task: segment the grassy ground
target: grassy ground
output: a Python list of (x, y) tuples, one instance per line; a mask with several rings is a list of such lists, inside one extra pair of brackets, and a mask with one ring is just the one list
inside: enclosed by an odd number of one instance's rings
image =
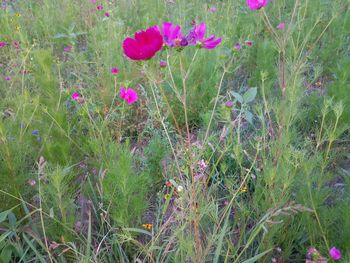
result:
[[(306, 262), (308, 249), (315, 248), (332, 263), (328, 250), (336, 246), (342, 253), (341, 262), (350, 262), (350, 166), (349, 162), (350, 84), (350, 2), (342, 0), (271, 0), (263, 9), (251, 11), (244, 0), (114, 0), (106, 1), (2, 0), (0, 12), (0, 42), (7, 43), (0, 48), (0, 262)], [(201, 21), (207, 23), (207, 36), (214, 34), (223, 40), (218, 47), (210, 50), (187, 46), (183, 50), (165, 49), (149, 60), (137, 63), (123, 56), (122, 42), (128, 36), (154, 25), (161, 25), (165, 20), (180, 24), (185, 33)], [(130, 106), (119, 97), (119, 87), (131, 87), (137, 91), (140, 100)], [(71, 96), (76, 91), (81, 96), (74, 101)], [(110, 71), (115, 67), (121, 70), (116, 75)], [(276, 28), (279, 23), (285, 23), (285, 29)], [(321, 262), (314, 254), (313, 262)]]

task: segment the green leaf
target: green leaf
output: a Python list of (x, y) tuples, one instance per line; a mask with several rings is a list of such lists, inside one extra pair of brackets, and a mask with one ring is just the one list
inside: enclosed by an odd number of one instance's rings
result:
[(232, 96), (233, 95), (235, 99), (241, 103), (243, 103), (244, 99), (243, 98), (239, 93), (232, 91), (231, 92)]
[(253, 125), (253, 114), (249, 111), (245, 110), (244, 115), (245, 115), (245, 119), (252, 125)]
[(0, 213), (0, 223), (4, 222), (7, 218), (9, 213), (13, 212), (12, 211), (12, 209), (11, 209), (4, 211)]
[(252, 102), (255, 98), (257, 94), (257, 88), (255, 87), (253, 88), (251, 88), (247, 90), (243, 96), (244, 102), (247, 103)]
[(241, 263), (254, 263), (256, 262), (261, 258), (267, 254), (274, 249), (270, 249), (257, 255)]
[(8, 263), (10, 262), (13, 250), (13, 249), (12, 245), (7, 245), (2, 251), (0, 257), (1, 262), (4, 263)]

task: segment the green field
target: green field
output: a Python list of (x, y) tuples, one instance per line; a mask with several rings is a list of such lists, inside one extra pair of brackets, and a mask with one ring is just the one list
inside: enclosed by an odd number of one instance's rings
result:
[(350, 262), (350, 0), (42, 0), (0, 0), (0, 262), (161, 263), (203, 262), (268, 263), (295, 263)]

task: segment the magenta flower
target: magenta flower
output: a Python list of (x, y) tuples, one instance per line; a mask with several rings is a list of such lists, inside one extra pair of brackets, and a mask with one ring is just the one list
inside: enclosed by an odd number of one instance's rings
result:
[(268, 4), (268, 0), (247, 0), (247, 4), (250, 9), (253, 10), (258, 10), (267, 5)]
[(124, 99), (128, 104), (132, 104), (136, 102), (138, 99), (138, 95), (136, 91), (130, 88), (126, 89), (123, 86), (121, 89), (120, 87), (120, 92), (119, 94), (120, 98)]
[(336, 247), (332, 247), (329, 252), (330, 257), (335, 260), (340, 260), (342, 257), (340, 250), (339, 251)]
[(225, 104), (226, 107), (228, 108), (232, 108), (234, 104), (234, 102), (232, 101), (227, 101)]
[(153, 26), (144, 31), (140, 31), (135, 33), (134, 38), (127, 37), (123, 42), (123, 50), (125, 55), (129, 58), (133, 60), (147, 60), (153, 57), (158, 51), (162, 49), (163, 43), (163, 38), (158, 27), (159, 26)]
[(81, 94), (77, 92), (73, 92), (71, 96), (72, 99), (76, 101), (77, 101), (81, 98)]
[(111, 72), (112, 74), (116, 74), (120, 72), (120, 69), (118, 68), (113, 67), (112, 69), (111, 67)]
[(180, 46), (185, 46), (188, 44), (187, 41), (182, 34), (181, 29), (182, 28), (178, 25), (174, 25), (170, 22), (163, 22), (162, 27), (162, 32), (164, 44), (169, 47)]
[(5, 42), (0, 42), (0, 48), (3, 47), (4, 47), (8, 44)]
[(283, 30), (285, 27), (285, 23), (281, 23), (279, 24), (278, 24), (276, 28), (279, 29)]
[(217, 8), (215, 7), (210, 7), (208, 11), (213, 13), (217, 11)]
[(190, 45), (198, 45), (207, 49), (213, 49), (221, 43), (221, 38), (215, 38), (215, 35), (212, 35), (207, 38), (205, 38), (206, 30), (206, 24), (203, 22), (198, 25), (194, 25), (193, 29), (192, 30), (189, 34), (187, 38)]
[(13, 46), (15, 49), (19, 49), (20, 47), (20, 42), (16, 40), (14, 41), (12, 41)]
[(68, 46), (64, 48), (64, 52), (68, 53), (72, 51), (73, 47), (72, 46)]
[(103, 10), (103, 6), (102, 5), (98, 5), (96, 8), (98, 9), (96, 10), (100, 10), (98, 11)]
[(110, 16), (109, 12), (105, 12), (105, 16), (107, 17), (111, 17)]
[(6, 76), (3, 78), (7, 81), (11, 81), (12, 77), (11, 79), (11, 76)]

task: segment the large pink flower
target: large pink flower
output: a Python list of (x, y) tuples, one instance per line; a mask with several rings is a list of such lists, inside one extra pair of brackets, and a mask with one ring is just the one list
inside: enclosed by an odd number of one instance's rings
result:
[(203, 22), (198, 25), (194, 25), (193, 29), (192, 30), (189, 34), (187, 38), (189, 44), (192, 45), (199, 45), (207, 49), (214, 49), (218, 45), (221, 43), (221, 38), (216, 38), (215, 35), (212, 35), (207, 38), (205, 38), (206, 30), (206, 24)]
[(253, 10), (257, 10), (267, 5), (268, 4), (268, 0), (247, 0), (247, 4), (250, 9)]
[(149, 28), (145, 31), (140, 31), (135, 33), (134, 38), (127, 37), (123, 42), (123, 48), (124, 54), (128, 57), (133, 60), (147, 60), (151, 58), (162, 48), (163, 44), (163, 38), (157, 25)]
[(181, 46), (185, 46), (188, 44), (181, 31), (181, 27), (178, 25), (174, 25), (170, 22), (163, 22), (162, 27), (162, 32), (164, 44), (168, 46), (168, 47)]
[(130, 88), (126, 89), (122, 87), (121, 89), (120, 87), (120, 92), (119, 94), (120, 98), (124, 99), (128, 104), (132, 104), (136, 102), (138, 99), (138, 95), (136, 91)]

